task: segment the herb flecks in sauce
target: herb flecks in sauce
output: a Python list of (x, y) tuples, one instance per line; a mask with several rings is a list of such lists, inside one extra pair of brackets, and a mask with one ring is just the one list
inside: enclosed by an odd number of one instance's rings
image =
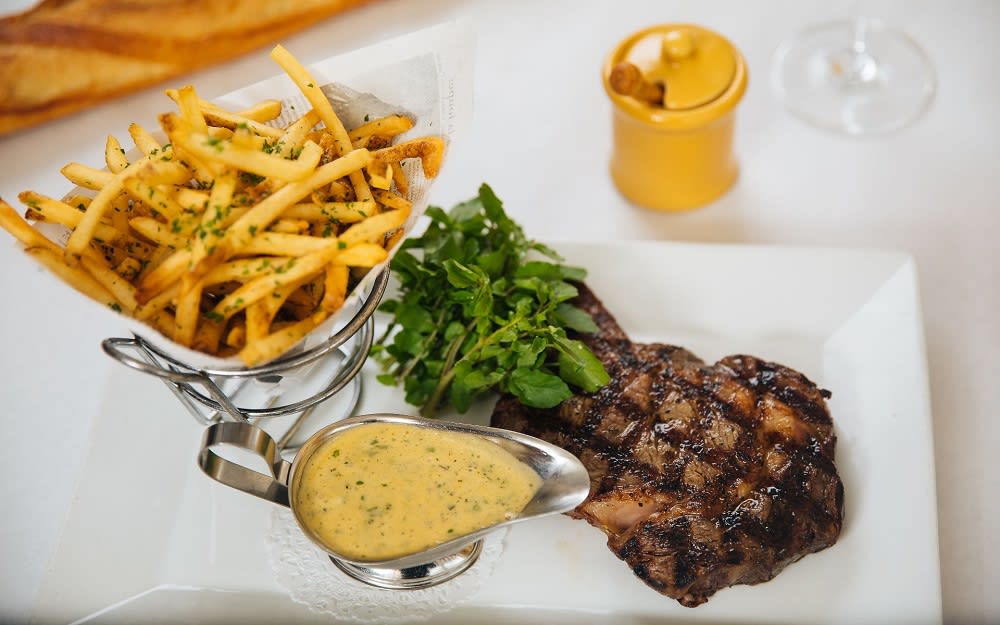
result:
[(537, 474), (501, 447), (479, 436), (399, 424), (366, 424), (343, 431), (324, 443), (306, 460), (293, 505), (302, 523), (331, 551), (352, 559), (371, 561), (389, 559), (415, 553), (458, 536), (517, 517), (542, 484)]

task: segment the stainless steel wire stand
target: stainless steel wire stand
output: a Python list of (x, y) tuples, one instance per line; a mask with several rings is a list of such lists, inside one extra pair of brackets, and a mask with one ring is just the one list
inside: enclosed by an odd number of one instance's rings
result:
[[(369, 293), (353, 317), (338, 331), (321, 344), (300, 353), (292, 354), (258, 367), (248, 368), (198, 368), (177, 360), (138, 335), (128, 338), (107, 338), (102, 343), (102, 348), (111, 357), (129, 367), (162, 380), (200, 424), (208, 425), (229, 419), (240, 422), (291, 415), (299, 415), (279, 440), (279, 448), (294, 449), (288, 443), (304, 420), (317, 405), (350, 387), (351, 394), (340, 417), (347, 416), (353, 411), (360, 394), (361, 380), (358, 376), (370, 350), (374, 334), (373, 315), (381, 300), (389, 280), (389, 269), (385, 268), (374, 280)], [(275, 387), (291, 375), (306, 376), (325, 356), (340, 360), (331, 372), (326, 372), (321, 388), (305, 398), (284, 402), (280, 394), (261, 405), (247, 406), (239, 404), (240, 395), (254, 387)]]

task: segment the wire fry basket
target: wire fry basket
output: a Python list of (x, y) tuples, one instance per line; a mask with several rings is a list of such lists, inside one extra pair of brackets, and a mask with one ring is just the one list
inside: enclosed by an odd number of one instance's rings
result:
[(281, 448), (294, 449), (288, 443), (306, 416), (320, 403), (346, 391), (346, 401), (340, 403), (341, 413), (334, 420), (347, 416), (352, 412), (360, 395), (361, 380), (358, 376), (370, 350), (374, 335), (374, 314), (386, 289), (390, 273), (387, 266), (374, 279), (367, 295), (356, 302), (354, 316), (325, 341), (307, 350), (293, 353), (261, 366), (250, 368), (198, 368), (178, 360), (138, 335), (128, 338), (108, 338), (101, 343), (105, 353), (126, 366), (161, 379), (200, 424), (208, 425), (227, 420), (242, 422), (293, 415), (298, 415), (281, 438)]

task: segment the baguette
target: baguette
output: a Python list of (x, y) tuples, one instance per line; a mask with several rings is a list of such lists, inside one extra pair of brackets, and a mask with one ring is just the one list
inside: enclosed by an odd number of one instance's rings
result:
[(226, 60), (275, 41), (319, 20), (369, 1), (363, 0), (44, 0), (27, 12), (0, 19), (0, 135), (31, 126), (156, 83), (200, 67)]

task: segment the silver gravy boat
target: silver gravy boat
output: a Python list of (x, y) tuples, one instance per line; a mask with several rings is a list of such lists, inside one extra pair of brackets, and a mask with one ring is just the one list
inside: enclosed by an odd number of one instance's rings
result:
[[(451, 579), (465, 571), (476, 561), (482, 550), (484, 536), (501, 527), (539, 517), (566, 512), (581, 504), (589, 493), (590, 481), (586, 469), (578, 459), (561, 448), (530, 436), (497, 428), (392, 414), (371, 414), (341, 420), (316, 432), (303, 445), (292, 462), (281, 458), (275, 441), (263, 430), (246, 422), (224, 422), (215, 424), (206, 429), (197, 463), (209, 477), (226, 485), (291, 509), (298, 526), (311, 541), (325, 551), (336, 566), (355, 579), (374, 586), (392, 589), (409, 589), (429, 587)], [(457, 537), (422, 551), (394, 559), (370, 561), (352, 559), (336, 553), (323, 544), (300, 518), (293, 503), (301, 481), (298, 468), (304, 466), (313, 452), (329, 438), (350, 428), (373, 423), (393, 423), (476, 435), (493, 441), (536, 472), (543, 482), (533, 498), (515, 518)], [(213, 450), (222, 444), (237, 447), (259, 454), (271, 469), (271, 474), (264, 474), (222, 457)]]

